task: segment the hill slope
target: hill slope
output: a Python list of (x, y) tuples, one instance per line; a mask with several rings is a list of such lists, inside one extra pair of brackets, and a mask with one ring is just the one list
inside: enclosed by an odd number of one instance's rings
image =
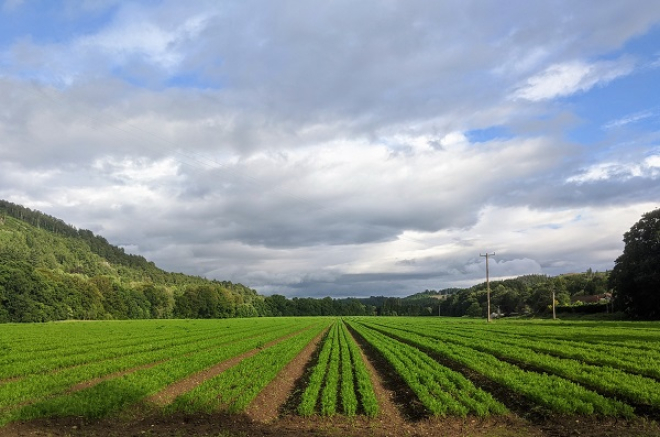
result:
[(72, 319), (127, 318), (212, 317), (256, 316), (264, 314), (264, 298), (244, 285), (209, 280), (199, 277), (167, 272), (140, 256), (129, 254), (88, 230), (79, 230), (54, 217), (0, 199), (0, 322), (27, 322)]

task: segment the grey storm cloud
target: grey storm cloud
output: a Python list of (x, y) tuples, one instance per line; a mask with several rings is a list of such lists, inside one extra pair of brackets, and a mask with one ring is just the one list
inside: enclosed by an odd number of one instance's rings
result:
[[(77, 226), (90, 229), (168, 269), (245, 283), (264, 292), (303, 296), (401, 294), (481, 281), (484, 271), (477, 253), (495, 249), (500, 255), (493, 266), (498, 276), (609, 267), (621, 246), (620, 236), (658, 197), (660, 154), (654, 132), (638, 138), (634, 152), (617, 142), (625, 123), (610, 123), (597, 154), (568, 138), (566, 132), (580, 125), (582, 118), (560, 100), (603, 87), (634, 74), (644, 63), (637, 55), (618, 52), (625, 43), (648, 32), (660, 19), (656, 2), (577, 2), (380, 1), (311, 3), (292, 0), (278, 2), (250, 0), (223, 2), (69, 2), (54, 20), (66, 27), (90, 13), (102, 24), (47, 41), (26, 34), (0, 44), (0, 92), (5, 98), (0, 114), (0, 197), (37, 208)], [(475, 141), (469, 133), (499, 126), (506, 133)], [(21, 12), (19, 5), (3, 12), (8, 17)], [(573, 242), (584, 237), (583, 248)]]

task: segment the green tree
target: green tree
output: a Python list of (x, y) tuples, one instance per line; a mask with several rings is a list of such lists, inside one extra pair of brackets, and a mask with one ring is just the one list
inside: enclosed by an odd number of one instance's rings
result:
[(623, 240), (625, 244), (623, 254), (616, 259), (614, 268), (609, 279), (610, 286), (614, 289), (615, 304), (633, 316), (654, 319), (660, 319), (660, 208), (643, 215), (641, 219), (626, 232)]
[(474, 301), (469, 305), (469, 306), (464, 314), (470, 317), (482, 317), (483, 315), (483, 310), (481, 306), (478, 302)]

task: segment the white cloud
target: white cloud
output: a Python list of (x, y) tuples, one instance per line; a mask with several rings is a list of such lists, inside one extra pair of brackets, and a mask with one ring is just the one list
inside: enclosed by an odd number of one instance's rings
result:
[[(658, 178), (660, 162), (651, 133), (622, 157), (593, 158), (585, 148), (565, 141), (577, 118), (564, 103), (534, 104), (591, 90), (632, 72), (636, 63), (626, 56), (604, 62), (660, 19), (660, 11), (653, 1), (635, 3), (513, 2), (504, 6), (480, 2), (335, 1), (318, 4), (257, 2), (166, 2), (118, 3), (115, 8), (72, 2), (68, 20), (96, 10), (99, 28), (65, 31), (56, 39), (9, 37), (0, 54), (0, 94), (6, 98), (0, 113), (0, 196), (44, 211), (138, 251), (165, 268), (247, 283), (260, 291), (296, 294), (400, 294), (483, 281), (483, 251), (497, 251), (493, 274), (499, 277), (528, 273), (550, 273), (610, 266), (620, 247), (621, 235), (660, 194), (648, 178)], [(504, 129), (504, 139), (471, 143), (467, 133), (495, 126)], [(190, 89), (175, 82), (196, 74), (214, 85)], [(650, 118), (640, 111), (610, 122), (612, 128)]]
[(117, 64), (123, 64), (135, 56), (143, 58), (163, 68), (170, 70), (178, 66), (185, 56), (185, 42), (196, 39), (207, 25), (209, 14), (191, 16), (172, 28), (167, 28), (155, 22), (151, 22), (143, 17), (132, 17), (126, 21), (121, 21), (106, 29), (94, 35), (81, 37), (74, 45), (80, 50), (87, 51), (99, 51), (108, 53)]
[(516, 99), (524, 99), (532, 101), (548, 100), (558, 97), (563, 97), (588, 90), (597, 85), (603, 85), (619, 77), (630, 74), (634, 70), (634, 65), (630, 60), (624, 59), (612, 62), (606, 61), (587, 63), (583, 61), (574, 61), (552, 65), (540, 73), (530, 78), (522, 85), (517, 88), (512, 97)]
[(657, 110), (653, 109), (648, 109), (650, 110), (639, 111), (611, 121), (607, 123), (603, 126), (604, 129), (608, 129), (619, 128), (626, 125), (634, 123), (651, 118), (656, 118), (660, 115)]
[(648, 168), (653, 169), (655, 169), (660, 168), (660, 154), (656, 154), (650, 156), (645, 159), (645, 164)]
[(584, 169), (578, 174), (567, 178), (566, 183), (572, 183), (581, 184), (612, 180), (625, 181), (634, 178), (645, 178), (654, 179), (660, 176), (660, 155), (655, 154), (647, 157), (640, 162), (603, 162), (592, 165)]

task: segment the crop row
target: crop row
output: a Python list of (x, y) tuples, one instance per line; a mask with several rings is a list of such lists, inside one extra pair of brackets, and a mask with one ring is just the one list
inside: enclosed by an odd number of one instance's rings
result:
[(480, 416), (487, 416), (493, 414), (503, 414), (508, 411), (502, 404), (493, 399), (491, 395), (476, 387), (460, 373), (453, 371), (442, 365), (414, 347), (398, 341), (362, 324), (354, 322), (349, 322), (352, 328), (360, 335), (385, 358), (417, 396), (421, 402), (432, 415), (441, 416), (451, 415), (464, 416), (471, 413)]
[(316, 413), (327, 416), (332, 416), (340, 412), (347, 416), (355, 416), (361, 410), (365, 415), (373, 417), (377, 415), (379, 410), (369, 372), (367, 371), (358, 347), (342, 321), (338, 321), (332, 325), (321, 347), (317, 362), (311, 373), (297, 409), (298, 413), (303, 416), (309, 416)]
[[(225, 360), (261, 346), (268, 342), (300, 330), (314, 323), (302, 324), (297, 320), (266, 330), (262, 330), (259, 335), (245, 338), (241, 331), (228, 334), (221, 339), (212, 338), (205, 342), (181, 345), (155, 354), (147, 353), (130, 357), (126, 360), (118, 359), (70, 369), (50, 375), (35, 375), (16, 382), (3, 385), (2, 396), (6, 398), (4, 406), (19, 405), (27, 399), (32, 403), (21, 407), (5, 409), (0, 416), (0, 423), (20, 418), (67, 415), (77, 415), (89, 417), (100, 417), (134, 403), (161, 390), (165, 387), (185, 377)], [(93, 386), (73, 393), (66, 393), (66, 388), (76, 383), (107, 374), (118, 369), (147, 363), (152, 364), (124, 375), (104, 380)], [(36, 384), (43, 383), (41, 388)], [(8, 388), (13, 384), (17, 386)]]
[[(652, 364), (660, 360), (660, 345), (656, 344), (654, 348), (649, 346), (655, 344), (644, 341), (642, 346), (619, 341), (612, 341), (612, 338), (602, 338), (597, 342), (591, 333), (591, 341), (570, 340), (566, 338), (558, 338), (554, 335), (546, 336), (528, 328), (526, 333), (489, 329), (487, 335), (490, 340), (527, 347), (537, 351), (568, 358), (572, 358), (598, 365), (604, 364), (660, 379), (660, 369)], [(446, 326), (438, 325), (435, 329), (471, 338), (484, 336), (484, 330), (475, 327), (467, 328), (459, 328), (453, 327), (448, 330)]]
[(316, 324), (292, 337), (262, 350), (252, 357), (243, 360), (237, 365), (202, 383), (193, 390), (178, 397), (168, 409), (172, 411), (183, 411), (188, 413), (205, 412), (209, 413), (222, 410), (232, 413), (242, 412), (250, 403), (305, 346), (327, 326), (327, 321)]
[[(583, 363), (623, 370), (628, 372), (653, 378), (660, 379), (660, 369), (656, 364), (660, 359), (660, 351), (653, 351), (600, 344), (596, 345), (562, 340), (537, 338), (531, 339), (519, 336), (505, 335), (489, 332), (487, 338), (490, 345), (497, 344), (499, 349), (522, 348), (556, 357), (576, 360)], [(473, 342), (484, 338), (484, 333), (475, 330), (471, 331), (465, 331), (441, 329), (425, 329), (424, 332), (434, 332), (438, 335), (452, 335), (456, 341), (468, 341)], [(414, 329), (415, 325), (406, 325)], [(589, 373), (595, 370), (590, 368)]]
[[(469, 337), (454, 335), (449, 332), (424, 329), (420, 327), (407, 326), (403, 328), (424, 336), (445, 342), (449, 342), (474, 349), (545, 372), (551, 373), (592, 388), (597, 391), (627, 399), (637, 404), (660, 408), (660, 382), (637, 374), (631, 374), (613, 367), (589, 364), (578, 360), (559, 357), (535, 351), (535, 347), (543, 347), (522, 341), (518, 344), (500, 341), (496, 339), (473, 336)], [(602, 361), (607, 361), (605, 356)]]
[[(186, 338), (204, 338), (222, 334), (222, 328), (231, 326), (235, 329), (245, 329), (250, 327), (249, 323), (228, 324), (228, 321), (218, 321), (214, 324), (191, 323), (190, 321), (167, 321), (156, 324), (136, 323), (134, 327), (130, 324), (114, 321), (108, 321), (76, 323), (46, 324), (43, 329), (43, 339), (26, 339), (6, 340), (4, 344), (8, 345), (0, 358), (0, 378), (7, 377), (22, 363), (32, 362), (43, 363), (43, 371), (50, 370), (45, 363), (53, 363), (53, 368), (57, 368), (58, 359), (63, 362), (79, 360), (79, 357), (98, 351), (108, 353), (115, 351)], [(44, 345), (38, 347), (30, 341)]]
[[(217, 330), (195, 331), (181, 335), (174, 335), (171, 331), (161, 335), (157, 338), (151, 337), (144, 338), (140, 337), (129, 340), (118, 341), (114, 340), (110, 341), (107, 337), (102, 338), (96, 345), (88, 346), (86, 350), (73, 354), (61, 354), (51, 353), (46, 357), (42, 357), (42, 354), (33, 354), (26, 353), (26, 358), (18, 359), (0, 366), (0, 378), (7, 378), (27, 376), (32, 374), (45, 373), (80, 365), (118, 358), (124, 359), (133, 354), (157, 353), (161, 351), (172, 349), (180, 345), (190, 345), (194, 343), (203, 343), (215, 338), (223, 341), (228, 334), (235, 335), (237, 331)], [(264, 327), (247, 326), (239, 328), (245, 337), (258, 334)]]
[[(0, 362), (24, 357), (27, 353), (31, 357), (41, 357), (56, 354), (60, 355), (80, 352), (103, 343), (109, 339), (116, 343), (136, 341), (148, 341), (154, 338), (161, 338), (171, 336), (173, 330), (179, 334), (194, 333), (199, 334), (216, 330), (223, 325), (235, 325), (227, 320), (218, 321), (202, 320), (162, 320), (158, 321), (148, 320), (136, 320), (129, 323), (122, 321), (65, 322), (57, 323), (35, 324), (5, 324), (0, 332), (0, 348), (3, 352)], [(244, 320), (239, 323), (247, 325)]]
[(632, 416), (633, 407), (614, 399), (608, 398), (566, 379), (555, 375), (525, 370), (511, 363), (499, 359), (490, 353), (483, 352), (462, 344), (442, 341), (411, 331), (410, 327), (402, 328), (393, 327), (394, 323), (370, 322), (361, 319), (360, 324), (370, 327), (399, 340), (439, 355), (477, 372), (514, 392), (519, 393), (530, 400), (558, 413), (565, 414), (597, 414), (613, 416)]
[(555, 340), (563, 343), (580, 344), (589, 348), (603, 346), (621, 347), (627, 349), (637, 349), (653, 353), (657, 353), (660, 347), (660, 330), (657, 324), (650, 323), (628, 322), (607, 323), (599, 322), (531, 321), (501, 320), (494, 324), (484, 327), (481, 321), (468, 320), (464, 323), (458, 323), (444, 319), (433, 319), (431, 325), (437, 327), (443, 326), (455, 330), (461, 329), (482, 332), (497, 333), (503, 335), (536, 340)]

